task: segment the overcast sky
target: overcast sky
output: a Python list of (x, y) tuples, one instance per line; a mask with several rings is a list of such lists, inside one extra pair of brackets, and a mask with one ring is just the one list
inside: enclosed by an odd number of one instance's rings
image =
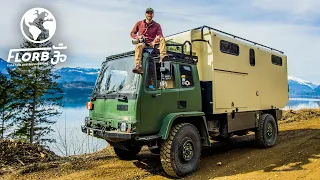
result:
[(99, 67), (106, 56), (118, 53), (134, 50), (129, 34), (136, 21), (144, 19), (144, 10), (148, 7), (152, 7), (155, 11), (155, 20), (161, 24), (164, 36), (196, 27), (206, 25), (282, 50), (288, 56), (289, 74), (306, 80), (320, 83), (320, 60), (318, 50), (320, 53), (320, 0), (314, 0), (199, 0), (190, 1), (186, 0), (112, 0), (56, 0), (52, 1), (22, 0), (2, 0), (0, 8), (0, 58), (7, 59), (9, 48), (18, 48), (23, 38), (20, 29), (20, 19), (26, 11), (35, 7), (43, 7), (52, 12), (57, 22), (57, 30), (52, 40), (55, 44), (62, 43), (68, 47), (68, 54), (67, 66), (76, 67)]

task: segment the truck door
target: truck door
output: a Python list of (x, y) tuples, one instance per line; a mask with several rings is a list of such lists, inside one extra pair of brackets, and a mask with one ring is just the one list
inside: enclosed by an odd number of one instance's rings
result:
[(200, 84), (196, 67), (195, 65), (187, 64), (180, 64), (176, 66), (179, 72), (179, 96), (178, 107), (180, 112), (193, 111), (202, 111), (201, 97), (201, 93)]
[(163, 89), (160, 88), (161, 77), (160, 68), (160, 63), (151, 59), (147, 62), (147, 66), (144, 79), (143, 92), (141, 99), (141, 128), (139, 128), (142, 132), (139, 133), (145, 134), (149, 134), (156, 133), (159, 131), (162, 124), (162, 121), (167, 114), (175, 112), (179, 112), (177, 104), (179, 97), (179, 93), (178, 84), (176, 81), (175, 76), (177, 72), (176, 67), (173, 63), (172, 66), (172, 76), (170, 80), (165, 81), (165, 88)]

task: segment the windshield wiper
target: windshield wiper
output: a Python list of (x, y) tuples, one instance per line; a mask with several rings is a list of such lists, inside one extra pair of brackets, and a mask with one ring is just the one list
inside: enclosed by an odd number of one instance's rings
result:
[(112, 94), (110, 93), (116, 92), (118, 95), (118, 91), (114, 90), (112, 90), (105, 93), (108, 94)]
[(122, 94), (118, 92), (120, 91), (113, 90), (111, 91), (109, 91), (105, 94), (110, 94), (114, 92), (116, 92), (118, 96), (117, 95), (116, 99), (121, 100), (125, 100), (126, 101), (127, 100), (127, 96), (126, 96)]
[(95, 93), (91, 98), (91, 101), (95, 101), (97, 97)]

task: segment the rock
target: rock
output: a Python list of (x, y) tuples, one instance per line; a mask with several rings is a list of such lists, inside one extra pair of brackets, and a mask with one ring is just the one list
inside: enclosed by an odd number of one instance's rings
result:
[(220, 162), (218, 162), (217, 165), (221, 166), (223, 164)]

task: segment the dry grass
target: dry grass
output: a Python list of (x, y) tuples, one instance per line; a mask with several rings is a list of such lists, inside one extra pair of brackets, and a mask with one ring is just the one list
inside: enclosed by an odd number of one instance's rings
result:
[(299, 110), (296, 110), (298, 111), (292, 110), (284, 111), (283, 116), (280, 122), (280, 124), (283, 123), (297, 122), (311, 120), (311, 119), (320, 118), (320, 109), (303, 109)]

